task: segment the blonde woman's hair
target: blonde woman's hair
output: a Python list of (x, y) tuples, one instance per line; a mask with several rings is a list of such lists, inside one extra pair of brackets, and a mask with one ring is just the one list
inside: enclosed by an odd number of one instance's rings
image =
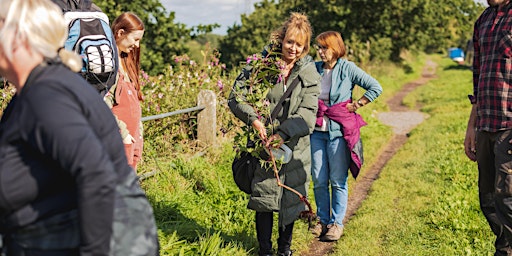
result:
[(7, 59), (12, 60), (13, 57), (11, 53), (14, 46), (26, 43), (32, 51), (40, 54), (46, 58), (53, 59), (59, 56), (62, 62), (72, 70), (76, 72), (80, 70), (82, 66), (82, 62), (79, 56), (72, 52), (62, 48), (68, 35), (67, 25), (64, 19), (62, 12), (58, 6), (49, 0), (0, 0), (0, 45)]
[(307, 16), (304, 14), (296, 12), (292, 12), (289, 18), (284, 22), (280, 28), (276, 30), (272, 33), (270, 38), (272, 42), (276, 42), (282, 46), (283, 41), (286, 36), (293, 34), (299, 40), (301, 40), (304, 46), (304, 49), (299, 58), (301, 58), (308, 54), (310, 49), (310, 43), (312, 35), (312, 28)]

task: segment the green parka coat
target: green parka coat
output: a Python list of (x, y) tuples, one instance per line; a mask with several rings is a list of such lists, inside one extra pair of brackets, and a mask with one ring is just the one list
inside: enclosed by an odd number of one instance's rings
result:
[[(294, 89), (289, 99), (285, 101), (282, 109), (276, 118), (278, 123), (276, 131), (282, 138), (287, 146), (294, 152), (291, 161), (284, 165), (279, 172), (281, 181), (286, 185), (296, 190), (306, 197), (310, 179), (311, 154), (310, 149), (310, 137), (315, 125), (320, 89), (321, 76), (317, 72), (311, 56), (307, 55), (296, 62), (287, 80), (287, 87), (298, 76), (300, 83)], [(279, 226), (285, 226), (297, 220), (301, 212), (307, 210), (306, 206), (295, 193), (279, 187), (273, 173), (272, 169), (264, 169), (260, 166), (255, 172), (255, 176), (252, 182), (252, 192), (247, 208), (260, 212), (279, 212)], [(252, 107), (243, 102), (237, 102), (236, 95), (247, 91), (246, 84), (251, 69), (248, 65), (241, 73), (236, 80), (228, 100), (228, 105), (235, 116), (248, 125), (258, 118)], [(284, 81), (276, 84), (266, 97), (270, 103), (271, 112), (284, 93)]]

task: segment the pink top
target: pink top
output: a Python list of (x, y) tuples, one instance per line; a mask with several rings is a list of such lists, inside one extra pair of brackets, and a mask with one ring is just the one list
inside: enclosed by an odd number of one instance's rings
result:
[(142, 114), (140, 102), (138, 98), (137, 91), (131, 82), (125, 80), (123, 75), (120, 71), (116, 90), (115, 91), (115, 103), (112, 108), (112, 111), (115, 116), (126, 124), (129, 134), (135, 139), (135, 143), (133, 143), (133, 147), (127, 148), (127, 156), (129, 164), (136, 169), (136, 165), (142, 154), (143, 140), (141, 129), (141, 116)]

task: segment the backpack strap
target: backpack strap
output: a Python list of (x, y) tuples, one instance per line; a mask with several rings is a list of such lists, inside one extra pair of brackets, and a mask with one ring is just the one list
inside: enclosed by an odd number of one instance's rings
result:
[(290, 96), (292, 92), (299, 82), (300, 80), (298, 75), (293, 81), (291, 85), (290, 85), (282, 96), (277, 104), (273, 110), (270, 117), (265, 123), (267, 126), (270, 122), (270, 121), (275, 119), (280, 111), (282, 109), (284, 100)]
[(80, 8), (80, 10), (85, 11), (92, 11), (92, 0), (68, 0), (71, 1), (77, 1)]
[(92, 9), (92, 0), (52, 0), (52, 3), (53, 2), (59, 6), (63, 12), (76, 11), (91, 11)]

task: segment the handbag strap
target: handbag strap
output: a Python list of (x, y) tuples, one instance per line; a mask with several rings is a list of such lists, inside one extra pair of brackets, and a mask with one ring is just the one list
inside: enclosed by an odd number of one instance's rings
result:
[(289, 97), (292, 92), (299, 82), (299, 76), (297, 76), (290, 85), (282, 96), (277, 104), (273, 110), (270, 117), (265, 123), (267, 125), (268, 125), (270, 121), (275, 119), (280, 111), (282, 109), (284, 100)]

